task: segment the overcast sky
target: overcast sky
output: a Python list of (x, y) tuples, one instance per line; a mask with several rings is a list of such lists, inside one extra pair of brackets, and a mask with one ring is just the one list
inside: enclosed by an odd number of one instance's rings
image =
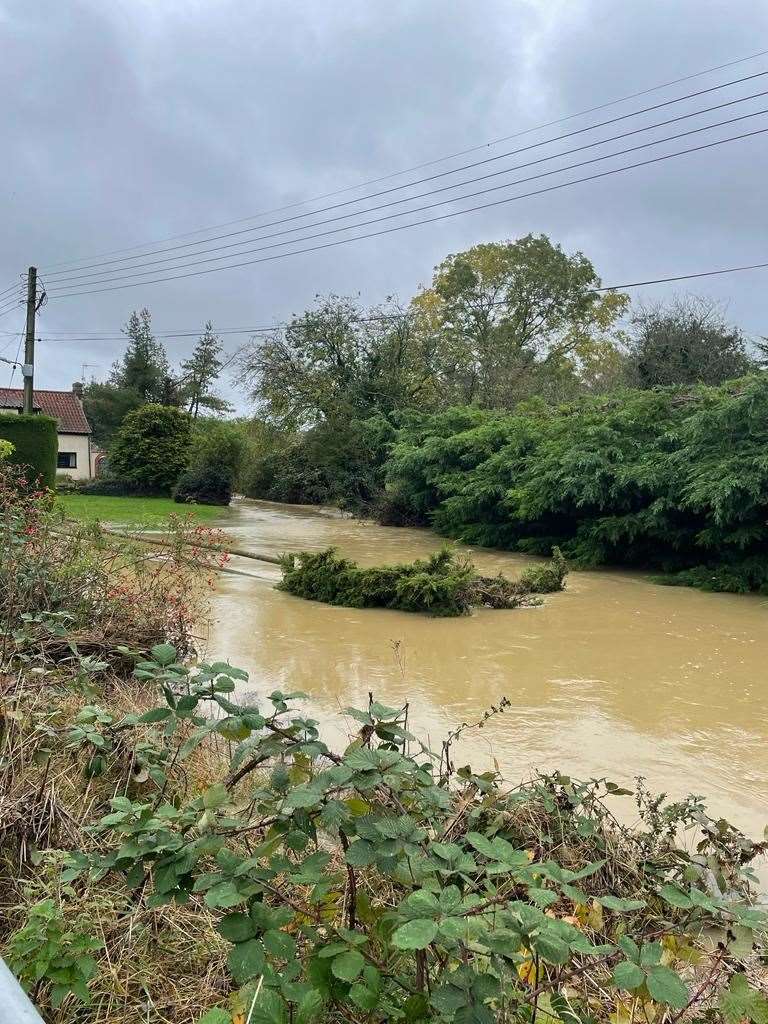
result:
[[(0, 0), (0, 196), (0, 294), (31, 262), (43, 268), (255, 215), (487, 142), (768, 48), (768, 4), (754, 0), (528, 0), (390, 0), (376, 3), (359, 0), (109, 0)], [(304, 309), (317, 293), (359, 294), (371, 304), (393, 294), (406, 302), (443, 256), (478, 243), (540, 232), (591, 257), (605, 284), (767, 261), (766, 134), (645, 168), (389, 235), (210, 275), (77, 297), (51, 298), (39, 318), (39, 337), (83, 330), (115, 336), (133, 308), (149, 307), (158, 333), (196, 328), (209, 318), (221, 329), (274, 322)], [(768, 69), (766, 56), (372, 188), (376, 190), (547, 138), (666, 99)], [(88, 362), (87, 376), (103, 377), (123, 347), (119, 341), (40, 341), (36, 382), (41, 387), (68, 387)], [(683, 289), (727, 301), (731, 318), (751, 333), (768, 333), (768, 270), (682, 285)], [(469, 172), (468, 177), (768, 88), (768, 75), (637, 120)], [(766, 115), (628, 157), (626, 162), (768, 126)], [(602, 149), (604, 151), (768, 107), (765, 97)], [(20, 331), (22, 308), (0, 317), (0, 331)], [(195, 339), (168, 341), (171, 359), (183, 358)], [(0, 356), (15, 356), (17, 338), (0, 333)], [(561, 179), (620, 165), (618, 158)], [(644, 288), (645, 300), (663, 297), (668, 289)], [(559, 166), (548, 162), (516, 176)], [(253, 227), (246, 222), (210, 234)], [(53, 267), (42, 279), (53, 290)], [(306, 206), (267, 219), (307, 212)], [(244, 339), (226, 338), (229, 350)]]

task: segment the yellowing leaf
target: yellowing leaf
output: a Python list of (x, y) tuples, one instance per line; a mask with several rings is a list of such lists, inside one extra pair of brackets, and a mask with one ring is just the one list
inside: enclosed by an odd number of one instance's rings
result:
[(603, 913), (603, 907), (594, 899), (590, 905), (575, 903), (574, 914), (578, 919), (582, 927), (586, 927), (596, 931), (602, 930), (604, 922)]
[(526, 958), (522, 963), (518, 964), (517, 969), (518, 974), (523, 983), (532, 987), (536, 985), (544, 969), (540, 969), (538, 976), (537, 974), (536, 965), (528, 950), (524, 949), (522, 951)]
[(371, 813), (372, 807), (367, 802), (357, 797), (352, 797), (344, 801), (344, 802), (354, 817), (362, 816)]

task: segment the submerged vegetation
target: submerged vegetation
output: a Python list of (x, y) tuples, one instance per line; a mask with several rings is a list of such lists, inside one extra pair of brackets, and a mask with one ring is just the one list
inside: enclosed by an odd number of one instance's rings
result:
[(563, 589), (568, 568), (559, 549), (555, 549), (551, 563), (527, 569), (518, 580), (512, 581), (500, 574), (492, 577), (478, 574), (469, 559), (459, 557), (448, 548), (412, 563), (365, 568), (339, 556), (335, 547), (317, 553), (286, 554), (282, 560), (283, 578), (279, 588), (293, 595), (330, 604), (356, 608), (385, 608), (411, 612), (423, 612), (437, 616), (457, 616), (469, 613), (473, 607), (510, 608), (539, 603), (535, 595)]
[[(228, 663), (197, 660), (190, 635), (196, 568), (173, 547), (147, 553), (91, 526), (63, 531), (49, 498), (3, 470), (0, 497), (2, 625), (0, 765), (0, 950), (51, 1024), (321, 1024), (420, 1024), (595, 1024), (766, 1021), (765, 914), (757, 905), (752, 862), (767, 848), (708, 815), (700, 797), (671, 803), (639, 786), (634, 793), (602, 778), (579, 782), (555, 771), (510, 789), (497, 772), (455, 767), (454, 746), (466, 723), (433, 752), (407, 729), (407, 710), (377, 704), (345, 712), (352, 731), (346, 748), (337, 752), (322, 742), (316, 721), (296, 709), (300, 694), (275, 692), (244, 700), (236, 694), (248, 676)], [(630, 802), (637, 825), (624, 826), (615, 801)], [(505, 699), (477, 722), (515, 710)], [(563, 564), (536, 583), (555, 585)]]

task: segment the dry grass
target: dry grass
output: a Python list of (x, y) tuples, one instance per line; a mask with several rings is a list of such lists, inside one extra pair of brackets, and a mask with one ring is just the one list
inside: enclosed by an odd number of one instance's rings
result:
[[(215, 930), (215, 917), (200, 898), (193, 897), (188, 905), (175, 904), (152, 910), (111, 877), (90, 888), (60, 882), (60, 868), (68, 850), (97, 850), (100, 842), (87, 829), (108, 810), (110, 797), (123, 794), (136, 799), (157, 792), (152, 785), (136, 781), (131, 750), (126, 747), (106, 777), (90, 778), (84, 773), (81, 755), (67, 747), (66, 732), (80, 709), (94, 699), (67, 686), (63, 669), (54, 669), (44, 676), (7, 675), (0, 677), (0, 708), (2, 715), (0, 762), (0, 947), (24, 920), (29, 907), (42, 899), (54, 899), (69, 926), (103, 941), (98, 975), (91, 984), (92, 1004), (80, 1008), (72, 996), (57, 1011), (47, 1007), (44, 987), (36, 996), (50, 1024), (138, 1024), (156, 1023), (192, 1024), (211, 1006), (222, 1002), (230, 988), (225, 962), (228, 945)], [(210, 744), (201, 746), (185, 765), (184, 775), (171, 783), (189, 797), (226, 773), (230, 751)], [(135, 683), (112, 675), (103, 686), (98, 705), (116, 716), (142, 712), (155, 705), (154, 696)]]

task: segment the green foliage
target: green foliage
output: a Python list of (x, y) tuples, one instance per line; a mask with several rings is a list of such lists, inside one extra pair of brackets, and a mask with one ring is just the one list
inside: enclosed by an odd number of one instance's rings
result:
[(674, 300), (671, 304), (641, 308), (632, 318), (632, 332), (626, 368), (629, 381), (638, 387), (649, 388), (661, 386), (703, 384), (716, 385), (730, 379), (745, 375), (757, 368), (755, 362), (748, 353), (745, 339), (740, 331), (726, 324), (720, 306), (706, 300), (690, 298)]
[(394, 508), (405, 522), (431, 523), (438, 532), (472, 543), (544, 554), (559, 544), (567, 558), (586, 564), (617, 563), (659, 568), (671, 574), (669, 581), (731, 591), (768, 591), (768, 524), (766, 514), (768, 503), (768, 379), (758, 374), (714, 388), (672, 389), (650, 392), (627, 391), (611, 399), (588, 399), (555, 409), (528, 402), (509, 415), (459, 408), (428, 416), (411, 416), (401, 428), (386, 468), (389, 522)]
[(284, 330), (251, 343), (240, 359), (242, 377), (260, 411), (271, 421), (290, 429), (306, 428), (328, 421), (350, 421), (381, 413), (385, 415), (424, 400), (431, 390), (430, 347), (414, 330), (410, 318), (402, 318), (396, 308), (362, 309), (356, 300), (330, 295), (302, 314), (293, 318)]
[(532, 593), (541, 594), (556, 592), (563, 589), (568, 570), (566, 561), (559, 548), (555, 547), (551, 561), (543, 565), (537, 565), (524, 570), (519, 579), (520, 584)]
[(299, 597), (347, 607), (381, 607), (412, 612), (424, 612), (438, 616), (456, 616), (469, 613), (473, 607), (485, 605), (496, 608), (511, 608), (527, 602), (530, 595), (562, 590), (568, 567), (558, 549), (548, 566), (527, 571), (518, 581), (510, 581), (502, 576), (486, 577), (477, 574), (470, 561), (459, 558), (447, 549), (409, 564), (362, 568), (352, 561), (340, 558), (333, 547), (318, 553), (286, 554), (282, 560), (283, 578), (279, 588)]
[(768, 1020), (768, 1000), (764, 995), (752, 988), (744, 974), (736, 974), (732, 977), (728, 990), (721, 994), (719, 1007), (727, 1024), (738, 1024), (745, 1019), (753, 1024), (765, 1024)]
[(232, 495), (233, 474), (225, 467), (210, 464), (195, 468), (188, 469), (180, 476), (173, 492), (174, 500), (179, 503), (187, 503), (192, 502), (206, 505), (223, 506), (229, 505)]
[(83, 403), (85, 413), (92, 430), (92, 438), (95, 444), (104, 447), (108, 447), (126, 415), (143, 404), (143, 400), (140, 394), (131, 388), (119, 387), (114, 384), (92, 381), (84, 386)]
[[(361, 1011), (373, 1020), (487, 1024), (530, 1021), (535, 1006), (569, 1024), (620, 1015), (625, 998), (639, 999), (648, 1020), (690, 1008), (715, 991), (728, 1024), (744, 1018), (763, 1024), (765, 1000), (745, 980), (729, 982), (734, 933), (764, 929), (767, 915), (753, 905), (746, 864), (765, 849), (708, 816), (697, 798), (669, 806), (641, 790), (637, 795), (638, 829), (620, 828), (605, 802), (628, 792), (605, 780), (578, 782), (560, 774), (542, 776), (508, 793), (494, 771), (478, 776), (468, 767), (453, 776), (448, 758), (433, 754), (406, 731), (401, 711), (372, 702), (366, 710), (346, 709), (363, 729), (342, 754), (333, 753), (320, 738), (316, 722), (293, 711), (294, 694), (272, 693), (261, 706), (236, 704), (230, 695), (245, 674), (223, 662), (189, 667), (178, 661), (174, 647), (160, 643), (136, 669), (137, 678), (158, 691), (159, 705), (119, 723), (121, 740), (106, 757), (119, 757), (137, 741), (154, 746), (155, 762), (179, 773), (198, 746), (215, 734), (239, 736), (225, 773), (201, 792), (167, 798), (167, 771), (152, 779), (156, 792), (116, 797), (95, 829), (97, 851), (73, 855), (63, 877), (86, 888), (116, 874), (145, 894), (151, 908), (198, 899), (219, 913), (218, 932), (230, 945), (228, 964), (240, 1005), (265, 1021), (356, 1019)], [(693, 855), (674, 840), (695, 822), (702, 836)], [(701, 938), (715, 929), (723, 944), (709, 953)], [(93, 708), (86, 724), (110, 727)], [(693, 984), (695, 963), (708, 986)]]
[(161, 494), (170, 492), (186, 467), (189, 457), (191, 430), (189, 415), (177, 409), (157, 404), (148, 404), (128, 414), (123, 422), (110, 450), (110, 470), (115, 477), (135, 486)]
[(249, 461), (243, 480), (243, 491), (247, 496), (294, 503), (337, 505), (351, 511), (368, 513), (377, 506), (383, 487), (383, 469), (389, 445), (395, 435), (395, 429), (385, 417), (378, 415), (365, 420), (332, 419), (306, 431), (280, 437), (265, 445), (260, 456)]
[(188, 469), (179, 478), (174, 491), (174, 499), (178, 502), (197, 502), (203, 504), (227, 506), (230, 502), (235, 481), (238, 476), (245, 446), (245, 440), (241, 431), (233, 425), (212, 421), (197, 420), (191, 441)]
[(231, 407), (212, 391), (212, 387), (218, 378), (223, 367), (221, 340), (216, 335), (211, 321), (207, 321), (190, 358), (181, 363), (183, 388), (190, 415), (196, 421), (202, 409), (218, 412), (230, 411)]
[(163, 345), (154, 338), (150, 311), (145, 308), (138, 312), (133, 311), (123, 330), (128, 339), (128, 345), (120, 361), (113, 365), (110, 382), (117, 390), (137, 394), (143, 404), (166, 401), (170, 374), (168, 359)]
[(191, 468), (200, 468), (211, 465), (220, 465), (233, 479), (238, 476), (247, 444), (246, 436), (241, 424), (200, 417), (194, 423), (190, 446), (189, 464)]
[(50, 1002), (56, 1009), (71, 992), (83, 1003), (89, 1003), (88, 982), (97, 971), (97, 965), (92, 953), (102, 948), (102, 942), (85, 933), (68, 927), (61, 910), (51, 899), (45, 899), (29, 909), (26, 923), (11, 936), (8, 945), (8, 961), (10, 969), (19, 979), (23, 987), (29, 992), (41, 984), (51, 984)]
[(54, 419), (42, 415), (0, 414), (0, 439), (10, 442), (13, 446), (12, 452), (6, 454), (4, 461), (21, 466), (28, 467), (32, 477), (39, 480), (42, 486), (52, 489), (55, 485), (58, 444), (57, 424)]
[(12, 442), (4, 439), (0, 437), (0, 462), (8, 460), (15, 450)]
[(615, 352), (612, 336), (615, 323), (627, 304), (627, 296), (613, 292), (599, 293), (600, 280), (591, 262), (581, 252), (569, 255), (543, 235), (528, 235), (514, 241), (480, 244), (464, 252), (448, 256), (435, 270), (432, 286), (412, 300), (420, 334), (432, 339), (439, 392), (442, 402), (472, 403), (488, 408), (511, 408), (519, 401), (537, 393), (555, 401), (577, 393), (587, 377), (600, 376), (596, 363), (610, 359)]

